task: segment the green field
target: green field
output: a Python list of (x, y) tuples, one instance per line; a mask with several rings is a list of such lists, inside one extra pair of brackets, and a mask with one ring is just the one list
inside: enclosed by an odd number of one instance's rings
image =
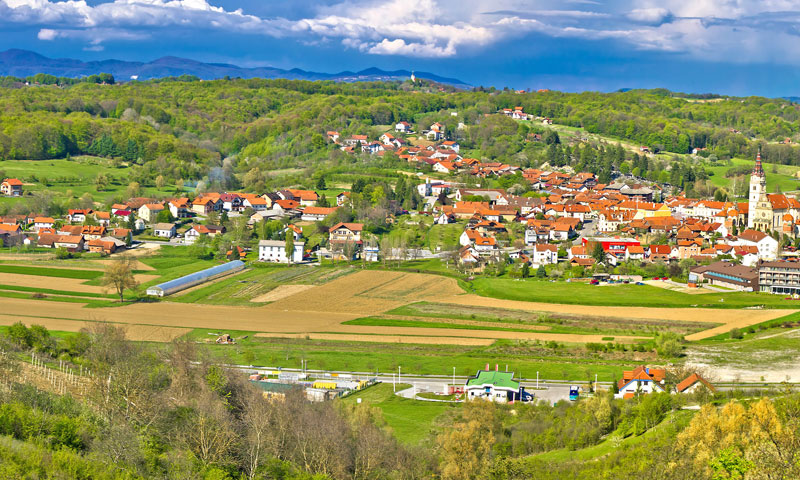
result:
[(97, 279), (103, 275), (103, 271), (93, 270), (84, 270), (57, 268), (36, 267), (30, 266), (0, 264), (0, 273), (18, 274), (50, 277), (59, 278), (82, 279), (88, 280)]
[[(773, 193), (779, 187), (782, 192), (794, 191), (800, 189), (800, 179), (794, 176), (800, 169), (800, 167), (787, 165), (781, 165), (765, 164), (763, 165), (767, 181), (767, 191)], [(717, 186), (726, 188), (732, 192), (733, 182), (733, 178), (725, 176), (726, 171), (735, 166), (746, 166), (752, 168), (755, 160), (751, 159), (734, 158), (731, 165), (709, 165), (705, 166), (706, 172), (713, 175), (709, 177), (710, 182)], [(749, 175), (745, 175), (745, 181), (749, 181)], [(778, 172), (773, 171), (774, 167)]]
[[(77, 156), (70, 159), (38, 160), (7, 160), (0, 162), (0, 170), (5, 176), (18, 178), (27, 184), (23, 187), (25, 192), (46, 191), (56, 194), (70, 194), (76, 198), (88, 192), (98, 201), (109, 199), (117, 195), (124, 194), (130, 182), (131, 170), (128, 166), (115, 167), (110, 160), (97, 157)], [(167, 186), (162, 190), (152, 187), (142, 186), (142, 195), (166, 196), (174, 194), (174, 190)], [(105, 188), (98, 192), (95, 181), (99, 174), (105, 175), (110, 181)], [(0, 202), (13, 203), (24, 201), (25, 197), (0, 197)]]
[[(360, 398), (363, 404), (379, 407), (384, 419), (395, 437), (402, 442), (412, 444), (418, 444), (435, 433), (433, 426), (435, 419), (450, 409), (459, 407), (443, 402), (431, 402), (407, 399), (394, 395), (392, 383), (382, 383), (343, 398), (341, 402), (354, 403)], [(400, 384), (398, 391), (412, 386), (407, 384)]]
[(519, 280), (515, 279), (482, 277), (475, 279), (471, 285), (476, 293), (483, 296), (503, 299), (550, 303), (607, 306), (653, 307), (666, 308), (693, 307), (716, 308), (720, 309), (749, 307), (760, 305), (770, 308), (797, 308), (797, 304), (787, 300), (778, 295), (739, 292), (698, 294), (688, 294), (646, 285), (625, 284), (621, 285), (592, 285), (584, 283), (548, 282), (533, 279)]

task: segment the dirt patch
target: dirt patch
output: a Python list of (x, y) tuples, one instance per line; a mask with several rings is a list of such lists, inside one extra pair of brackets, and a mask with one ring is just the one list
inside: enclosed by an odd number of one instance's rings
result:
[(251, 299), (250, 301), (258, 303), (267, 302), (272, 302), (298, 294), (314, 287), (313, 285), (281, 285), (266, 293)]
[(160, 278), (160, 275), (142, 274), (135, 274), (134, 277), (136, 281), (140, 284), (146, 283), (156, 279)]
[(86, 280), (82, 279), (62, 278), (49, 277), (45, 276), (4, 273), (0, 273), (0, 284), (7, 285), (46, 289), (52, 289), (83, 293), (96, 293), (101, 294), (105, 293), (102, 286), (85, 285)]
[(374, 335), (322, 334), (315, 333), (294, 335), (263, 333), (257, 333), (255, 337), (278, 338), (297, 338), (317, 340), (351, 341), (358, 342), (395, 343), (421, 344), (452, 345), (481, 346), (487, 346), (492, 344), (495, 340), (472, 338), (458, 338), (436, 337), (410, 336)]
[(667, 281), (655, 280), (647, 280), (642, 283), (650, 286), (692, 295), (698, 294), (715, 293), (724, 293), (724, 291), (712, 290), (701, 287), (697, 288), (690, 288), (686, 286)]

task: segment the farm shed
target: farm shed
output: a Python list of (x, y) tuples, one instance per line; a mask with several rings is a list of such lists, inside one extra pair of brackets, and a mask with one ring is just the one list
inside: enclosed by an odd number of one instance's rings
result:
[(184, 276), (155, 286), (149, 287), (146, 291), (147, 295), (163, 297), (211, 280), (243, 270), (246, 264), (240, 260), (236, 260)]

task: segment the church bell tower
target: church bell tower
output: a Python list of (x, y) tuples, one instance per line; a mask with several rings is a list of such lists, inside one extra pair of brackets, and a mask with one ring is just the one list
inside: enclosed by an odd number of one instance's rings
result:
[(766, 194), (766, 179), (761, 160), (761, 153), (759, 152), (756, 159), (755, 166), (750, 178), (749, 189), (748, 225), (748, 228), (754, 228), (756, 219), (756, 210), (758, 206), (758, 202), (762, 195)]

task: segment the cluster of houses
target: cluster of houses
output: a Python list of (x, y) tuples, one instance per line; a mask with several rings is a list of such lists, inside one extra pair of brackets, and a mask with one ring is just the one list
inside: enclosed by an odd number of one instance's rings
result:
[[(286, 189), (261, 195), (245, 193), (212, 192), (199, 195), (193, 199), (185, 197), (162, 200), (147, 198), (132, 198), (123, 203), (113, 204), (108, 211), (85, 209), (71, 209), (60, 218), (36, 214), (24, 215), (9, 215), (0, 217), (0, 240), (4, 246), (31, 245), (43, 248), (63, 248), (71, 252), (85, 251), (112, 254), (130, 246), (134, 235), (148, 230), (148, 237), (190, 245), (205, 237), (211, 239), (226, 232), (226, 226), (201, 223), (194, 220), (205, 220), (213, 213), (235, 216), (249, 215), (248, 222), (251, 226), (260, 221), (285, 218), (310, 222), (323, 221), (349, 200), (349, 192), (344, 192), (337, 196), (337, 207), (318, 207), (319, 195), (311, 190)], [(356, 223), (340, 223), (330, 229), (328, 248), (321, 252), (326, 258), (357, 259), (362, 247), (361, 235), (364, 225)], [(262, 240), (258, 247), (259, 260), (281, 262), (302, 262), (311, 252), (304, 250), (303, 229), (291, 222), (283, 232), (291, 230), (295, 241), (294, 252), (285, 252), (285, 241)], [(171, 222), (162, 221), (166, 210)], [(232, 257), (241, 256), (243, 249), (238, 252), (231, 252)]]
[(632, 370), (623, 372), (623, 376), (616, 384), (618, 392), (614, 397), (627, 399), (652, 393), (672, 393), (691, 394), (703, 390), (713, 393), (717, 390), (712, 384), (696, 372), (674, 385), (668, 385), (666, 381), (667, 373), (666, 369), (660, 368), (653, 368), (641, 365)]
[[(628, 399), (652, 393), (692, 394), (704, 390), (710, 393), (715, 393), (716, 389), (710, 382), (697, 373), (692, 373), (684, 379), (674, 385), (668, 385), (666, 381), (667, 371), (662, 368), (653, 368), (645, 366), (639, 366), (632, 370), (623, 372), (623, 376), (616, 384), (617, 392), (614, 397)], [(492, 372), (487, 364), (485, 370), (479, 370), (475, 376), (467, 379), (464, 389), (465, 401), (471, 401), (480, 400), (498, 403), (523, 402), (533, 400), (534, 396), (527, 392), (518, 380), (514, 380), (514, 372), (500, 372), (497, 364)]]

